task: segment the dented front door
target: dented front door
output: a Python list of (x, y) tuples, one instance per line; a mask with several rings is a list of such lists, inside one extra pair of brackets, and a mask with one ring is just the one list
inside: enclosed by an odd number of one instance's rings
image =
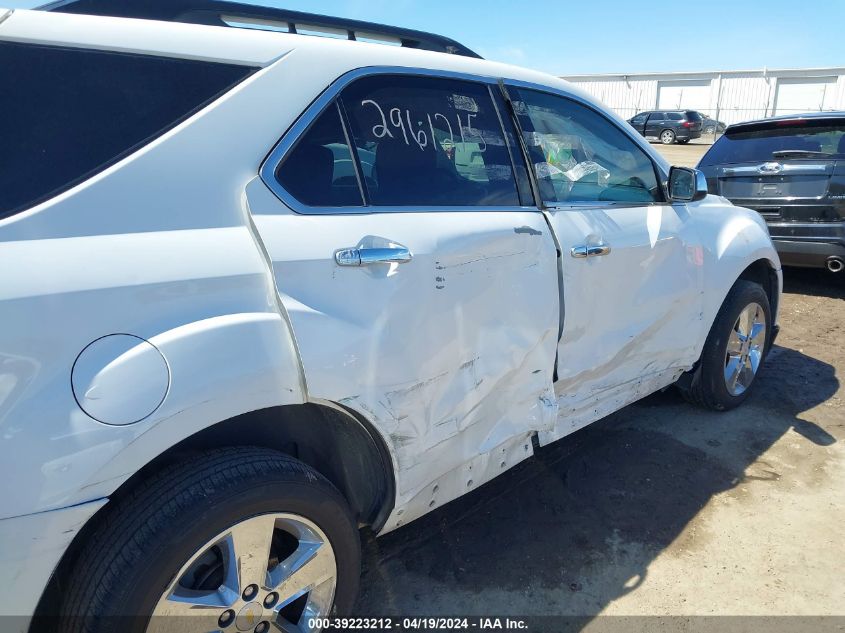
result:
[[(557, 262), (555, 242), (539, 209), (519, 206), (515, 186), (499, 179), (512, 178), (509, 154), (487, 85), (426, 84), (389, 76), (383, 82), (353, 83), (344, 92), (343, 111), (352, 122), (349, 131), (365, 180), (366, 203), (359, 208), (306, 209), (271, 182), (253, 181), (246, 191), (257, 229), (272, 261), (277, 287), (291, 320), (302, 359), (310, 400), (335, 402), (360, 414), (375, 426), (393, 456), (397, 489), (396, 507), (384, 530), (392, 529), (475, 488), (533, 453), (529, 435), (554, 423), (553, 371), (559, 320)], [(302, 198), (323, 195), (324, 189), (311, 191), (311, 183), (331, 184), (333, 203), (348, 197), (349, 156), (339, 132), (332, 138), (328, 123), (318, 132), (316, 124), (300, 143), (271, 175)], [(295, 152), (308, 161), (307, 170), (297, 170)], [(461, 196), (462, 204), (443, 203), (450, 196)], [(432, 199), (438, 206), (420, 204)]]
[(560, 416), (553, 431), (540, 433), (541, 444), (557, 439), (670, 383), (694, 362), (696, 343), (701, 339), (701, 249), (686, 206), (666, 204), (657, 169), (627, 124), (612, 121), (584, 102), (522, 86), (509, 88), (549, 221), (560, 245), (564, 312), (562, 334), (558, 348), (556, 393)]
[(684, 205), (653, 204), (585, 209), (562, 207), (548, 211), (562, 248), (565, 321), (558, 354), (556, 391), (559, 407), (559, 421), (554, 433), (541, 436), (541, 442), (559, 438), (671, 383), (695, 361), (695, 348), (702, 335), (699, 254)]

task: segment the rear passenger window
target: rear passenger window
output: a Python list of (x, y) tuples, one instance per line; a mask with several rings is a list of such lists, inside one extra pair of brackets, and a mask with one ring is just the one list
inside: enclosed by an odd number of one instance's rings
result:
[(667, 113), (666, 117), (670, 120), (675, 121), (680, 121), (684, 118), (682, 114), (678, 113)]
[(561, 203), (582, 202), (613, 202), (646, 203), (662, 200), (662, 195), (653, 163), (641, 148), (626, 134), (607, 119), (590, 108), (563, 97), (524, 89), (518, 90), (510, 89), (514, 95), (515, 106), (536, 173), (541, 195), (544, 201)]
[(662, 112), (658, 112), (656, 113), (652, 113), (649, 118), (650, 121), (665, 120), (665, 116)]
[(362, 206), (363, 201), (354, 163), (344, 132), (337, 103), (332, 103), (315, 121), (286, 157), (276, 170), (276, 178), (287, 192), (304, 205), (316, 207)]
[(351, 136), (362, 167), (364, 182), (371, 205), (379, 206), (519, 206), (519, 201), (511, 156), (487, 85), (449, 79), (409, 76), (378, 75), (357, 80), (342, 92), (342, 100), (349, 119)]
[(0, 146), (0, 217), (4, 217), (39, 203), (82, 181), (139, 148), (211, 101), (250, 74), (255, 69), (244, 66), (151, 56), (0, 42), (0, 111), (4, 124)]

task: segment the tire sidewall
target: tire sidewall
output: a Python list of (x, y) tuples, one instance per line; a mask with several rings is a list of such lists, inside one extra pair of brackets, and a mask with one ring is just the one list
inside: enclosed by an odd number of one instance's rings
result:
[[(772, 316), (768, 297), (762, 287), (755, 283), (742, 281), (735, 285), (719, 312), (707, 340), (702, 358), (702, 367), (701, 378), (709, 392), (715, 409), (726, 410), (736, 407), (748, 397), (756, 384), (762, 369), (763, 362), (770, 346), (772, 334)], [(766, 339), (759, 367), (750, 386), (742, 394), (734, 395), (729, 392), (724, 378), (724, 371), (728, 340), (739, 315), (750, 303), (757, 303), (762, 307), (766, 322)]]
[[(322, 530), (333, 549), (337, 567), (337, 581), (333, 612), (343, 614), (351, 610), (357, 593), (360, 573), (360, 539), (343, 498), (330, 484), (317, 475), (313, 482), (295, 480), (288, 473), (263, 476), (259, 481), (244, 480), (225, 482), (220, 486), (207, 482), (207, 493), (196, 498), (174, 516), (156, 516), (156, 523), (137, 545), (140, 555), (131, 556), (134, 564), (116, 575), (124, 585), (113, 592), (114, 597), (104, 614), (90, 614), (98, 621), (96, 631), (145, 631), (151, 614), (166, 588), (178, 572), (197, 551), (217, 536), (245, 519), (269, 513), (284, 513), (300, 515), (310, 520)], [(97, 615), (113, 616), (103, 618)]]

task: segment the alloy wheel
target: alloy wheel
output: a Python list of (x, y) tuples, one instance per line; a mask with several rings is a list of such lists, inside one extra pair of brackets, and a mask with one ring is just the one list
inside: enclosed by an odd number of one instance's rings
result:
[(240, 522), (203, 545), (181, 568), (159, 599), (146, 632), (178, 631), (207, 633), (221, 631), (225, 633), (282, 631), (286, 633), (310, 633), (309, 620), (328, 615), (333, 602), (337, 580), (337, 565), (332, 547), (325, 535), (314, 523), (301, 516), (283, 512), (256, 516)]
[(750, 303), (740, 313), (729, 336), (725, 356), (724, 378), (728, 392), (734, 396), (738, 396), (745, 392), (752, 384), (761, 363), (765, 347), (767, 326), (765, 313), (762, 307), (756, 303)]

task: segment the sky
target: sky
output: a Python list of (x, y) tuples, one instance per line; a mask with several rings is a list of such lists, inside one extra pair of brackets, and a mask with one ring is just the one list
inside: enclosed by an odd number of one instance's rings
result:
[[(637, 0), (534, 0), (527, 2), (496, 0), (252, 0), (258, 3), (395, 25), (443, 34), (459, 41), (487, 58), (528, 67), (558, 75), (644, 72), (845, 66), (845, 0)], [(42, 4), (47, 0), (0, 0), (0, 6), (26, 8)]]

